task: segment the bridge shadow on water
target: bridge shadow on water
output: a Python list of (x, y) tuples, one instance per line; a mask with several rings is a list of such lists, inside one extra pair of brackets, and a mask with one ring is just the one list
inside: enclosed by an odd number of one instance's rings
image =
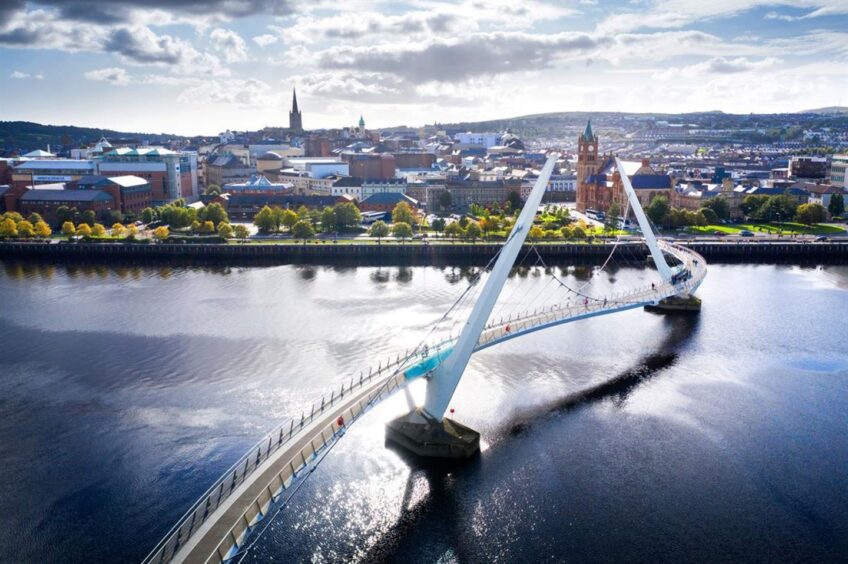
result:
[[(434, 555), (450, 555), (451, 561), (470, 562), (479, 560), (480, 547), (469, 545), (469, 537), (465, 530), (470, 524), (467, 493), (458, 484), (473, 482), (484, 470), (485, 462), (481, 454), (467, 461), (436, 461), (420, 458), (386, 440), (386, 447), (396, 453), (411, 469), (405, 487), (400, 516), (396, 522), (366, 554), (362, 560), (368, 562), (396, 562), (399, 555), (414, 561), (432, 559)], [(517, 412), (504, 426), (500, 435), (505, 439), (490, 446), (486, 456), (497, 457), (498, 445), (506, 446), (512, 439), (532, 429), (534, 425), (553, 414), (566, 412), (593, 402), (609, 400), (621, 406), (638, 386), (675, 364), (680, 349), (696, 334), (699, 316), (669, 315), (663, 320), (668, 334), (651, 352), (643, 356), (631, 367), (597, 385), (523, 412)], [(422, 483), (426, 483), (427, 492), (419, 496)]]

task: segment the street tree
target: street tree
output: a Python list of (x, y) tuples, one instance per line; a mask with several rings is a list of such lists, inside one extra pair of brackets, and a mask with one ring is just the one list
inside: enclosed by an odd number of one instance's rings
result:
[(16, 224), (18, 237), (27, 237), (25, 238), (33, 237), (35, 234), (33, 224), (27, 220), (21, 220)]
[(839, 217), (843, 216), (845, 209), (844, 198), (843, 194), (832, 194), (828, 206), (828, 210), (832, 217)]
[(35, 225), (36, 223), (44, 221), (42, 216), (36, 212), (33, 212), (28, 215), (26, 219), (32, 224)]
[(44, 221), (39, 221), (34, 225), (35, 235), (42, 238), (48, 238), (52, 235), (52, 231), (49, 225)]
[(412, 237), (412, 228), (410, 224), (402, 221), (398, 222), (395, 222), (392, 227), (392, 234), (397, 238), (403, 240)]
[(201, 221), (212, 221), (216, 226), (222, 222), (228, 223), (229, 221), (228, 215), (225, 209), (218, 203), (212, 203), (200, 209), (198, 217)]
[(452, 204), (452, 195), (450, 191), (444, 190), (439, 195), (438, 201), (443, 213), (447, 213), (450, 209)]
[(301, 239), (306, 240), (314, 238), (315, 232), (313, 225), (309, 220), (299, 220), (291, 229), (293, 237), (296, 239)]
[(442, 232), (445, 230), (446, 224), (445, 220), (442, 218), (435, 218), (432, 223), (431, 226), (432, 229), (437, 232)]
[(102, 237), (106, 235), (106, 230), (103, 225), (99, 223), (95, 223), (92, 229), (92, 236), (97, 237)]
[(141, 218), (144, 223), (148, 224), (156, 220), (158, 218), (155, 208), (147, 207), (142, 210), (141, 214)]
[(795, 220), (806, 225), (812, 225), (823, 222), (827, 220), (827, 210), (821, 204), (815, 203), (807, 203), (799, 206), (795, 217)]
[(125, 231), (126, 231), (124, 226), (120, 223), (116, 223), (112, 225), (111, 232), (112, 236), (116, 237), (120, 237), (124, 235)]
[(668, 198), (665, 196), (658, 195), (653, 198), (645, 211), (650, 220), (656, 225), (662, 225), (665, 218), (671, 210)]
[(481, 237), (482, 233), (482, 230), (479, 224), (475, 221), (469, 221), (467, 226), (465, 230), (465, 234), (466, 238), (470, 239), (472, 242)]
[(234, 225), (234, 234), (235, 238), (240, 239), (247, 239), (250, 234), (249, 229), (245, 226), (241, 224)]
[(93, 227), (96, 221), (96, 213), (92, 210), (87, 210), (82, 213), (81, 217), (81, 221), (88, 225), (89, 227)]
[(270, 207), (266, 205), (255, 215), (253, 222), (260, 232), (267, 233), (273, 231), (276, 224), (274, 216), (274, 213)]
[(7, 237), (15, 237), (18, 235), (17, 224), (12, 218), (8, 217), (1, 222), (0, 223), (0, 236)]
[(394, 208), (392, 212), (392, 219), (393, 223), (405, 223), (410, 226), (416, 223), (415, 213), (407, 202), (401, 200)]
[(224, 239), (228, 239), (233, 237), (234, 231), (230, 224), (226, 222), (221, 221), (218, 225), (217, 231), (219, 236)]
[(707, 201), (702, 205), (703, 209), (711, 209), (719, 219), (726, 220), (730, 218), (730, 205), (727, 199), (722, 196), (717, 196)]
[(65, 221), (62, 225), (62, 232), (64, 236), (71, 237), (76, 234), (76, 229), (74, 225), (71, 221)]
[(519, 193), (515, 191), (510, 191), (507, 196), (507, 202), (509, 205), (510, 209), (515, 211), (520, 210), (523, 206), (523, 201)]
[(444, 231), (445, 235), (451, 238), (461, 238), (464, 234), (462, 228), (458, 222), (454, 221), (446, 225)]
[(369, 236), (378, 238), (378, 243), (381, 243), (382, 238), (389, 236), (389, 228), (385, 222), (381, 220), (378, 220), (373, 223), (369, 231)]
[(154, 230), (153, 235), (154, 238), (160, 241), (166, 240), (169, 236), (169, 228), (166, 226), (159, 226)]
[(321, 230), (328, 233), (334, 231), (336, 228), (336, 213), (333, 207), (328, 206), (323, 209), (320, 222), (321, 226)]
[(532, 241), (539, 241), (544, 237), (544, 233), (543, 229), (536, 225), (531, 227), (528, 233), (527, 238)]
[(285, 227), (291, 231), (294, 226), (299, 220), (299, 215), (293, 211), (288, 209), (284, 209), (286, 210), (281, 210), (279, 224)]
[(337, 231), (345, 231), (354, 229), (362, 222), (360, 210), (351, 201), (334, 206), (336, 226)]
[(619, 216), (621, 213), (621, 209), (618, 202), (613, 202), (610, 206), (605, 216), (604, 228), (606, 232), (611, 232), (617, 230), (619, 226)]
[(76, 235), (83, 237), (90, 237), (92, 232), (91, 227), (86, 223), (80, 223), (76, 229)]

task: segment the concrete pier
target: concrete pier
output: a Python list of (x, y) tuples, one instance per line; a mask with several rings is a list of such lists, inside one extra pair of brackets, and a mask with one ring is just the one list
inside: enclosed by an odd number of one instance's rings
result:
[(440, 422), (425, 415), (420, 408), (412, 412), (387, 423), (386, 438), (391, 441), (418, 456), (428, 458), (459, 459), (469, 458), (479, 451), (480, 433), (446, 417)]
[(660, 301), (655, 305), (648, 305), (643, 308), (647, 311), (655, 313), (686, 313), (690, 314), (700, 312), (702, 301), (695, 296), (688, 294), (677, 296), (671, 296)]

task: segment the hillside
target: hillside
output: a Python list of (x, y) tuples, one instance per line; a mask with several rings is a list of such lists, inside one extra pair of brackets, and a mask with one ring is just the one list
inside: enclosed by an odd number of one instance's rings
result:
[(816, 109), (804, 110), (798, 113), (829, 115), (827, 114), (848, 114), (848, 107), (842, 106), (832, 106), (828, 107), (818, 108)]
[(170, 134), (158, 134), (116, 131), (107, 129), (91, 128), (63, 125), (47, 125), (30, 122), (16, 121), (0, 121), (0, 154), (25, 153), (35, 149), (46, 149), (49, 144), (52, 151), (55, 152), (85, 144), (95, 142), (104, 137), (113, 142), (124, 139), (159, 143), (176, 139), (186, 139), (183, 137)]

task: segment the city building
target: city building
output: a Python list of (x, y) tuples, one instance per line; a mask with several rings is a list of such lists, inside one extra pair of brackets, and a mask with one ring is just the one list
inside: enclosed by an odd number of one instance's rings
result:
[(479, 133), (465, 132), (463, 133), (457, 133), (454, 137), (455, 141), (461, 146), (466, 147), (481, 147), (485, 149), (501, 144), (501, 135), (497, 133)]
[(28, 186), (34, 186), (45, 184), (74, 182), (85, 176), (97, 174), (97, 167), (94, 161), (90, 160), (56, 159), (43, 160), (39, 159), (23, 161), (13, 167), (11, 178), (13, 188), (24, 189)]
[(413, 209), (417, 209), (419, 205), (418, 201), (402, 193), (392, 192), (384, 192), (380, 193), (376, 193), (366, 198), (360, 202), (359, 207), (361, 211), (370, 212), (390, 212), (401, 202), (405, 202)]
[(222, 192), (226, 192), (231, 194), (238, 193), (281, 193), (291, 191), (293, 187), (292, 184), (288, 184), (279, 182), (272, 182), (264, 176), (260, 174), (254, 174), (249, 180), (241, 182), (236, 182), (225, 184), (222, 188)]
[(95, 161), (98, 174), (109, 177), (133, 175), (146, 179), (152, 190), (153, 204), (160, 205), (180, 198), (195, 199), (198, 195), (197, 154), (192, 152), (176, 152), (160, 147), (150, 147), (128, 148), (124, 147), (111, 150)]
[(346, 176), (338, 178), (333, 184), (331, 188), (331, 196), (348, 196), (358, 201), (362, 201), (363, 197), (362, 192), (363, 180), (362, 178)]
[(362, 181), (360, 197), (362, 201), (367, 199), (376, 194), (385, 193), (395, 193), (404, 194), (407, 188), (407, 184), (406, 180), (393, 178), (382, 180), (372, 180), (366, 179)]
[(350, 175), (350, 168), (348, 163), (342, 160), (330, 157), (294, 157), (287, 159), (288, 165), (296, 171), (305, 172), (312, 178), (324, 178), (331, 175), (346, 176)]
[(832, 156), (830, 176), (832, 185), (843, 189), (844, 190), (848, 190), (848, 167), (848, 154), (837, 154)]
[(17, 211), (25, 216), (34, 213), (40, 214), (47, 223), (57, 225), (57, 212), (60, 207), (76, 208), (79, 212), (94, 211), (102, 221), (108, 213), (117, 208), (113, 198), (108, 192), (100, 190), (56, 189), (28, 189), (20, 197), (17, 203)]
[(240, 158), (230, 153), (223, 153), (206, 162), (205, 170), (206, 182), (206, 186), (214, 185), (223, 186), (227, 184), (241, 182), (249, 180), (256, 172), (256, 167), (252, 164), (247, 164)]
[(99, 175), (93, 175), (82, 178), (73, 184), (76, 190), (97, 190), (107, 192), (112, 198), (115, 203), (115, 209), (128, 216), (137, 216), (143, 209), (152, 205), (153, 199), (153, 192), (148, 180), (134, 175), (128, 175), (112, 177), (107, 177)]
[(363, 178), (371, 180), (380, 179), (384, 180), (394, 178), (396, 171), (395, 158), (393, 154), (344, 152), (339, 156), (349, 164), (349, 175)]
[(793, 156), (789, 162), (790, 176), (800, 179), (823, 179), (828, 176), (829, 168), (828, 159), (824, 157), (808, 156)]

